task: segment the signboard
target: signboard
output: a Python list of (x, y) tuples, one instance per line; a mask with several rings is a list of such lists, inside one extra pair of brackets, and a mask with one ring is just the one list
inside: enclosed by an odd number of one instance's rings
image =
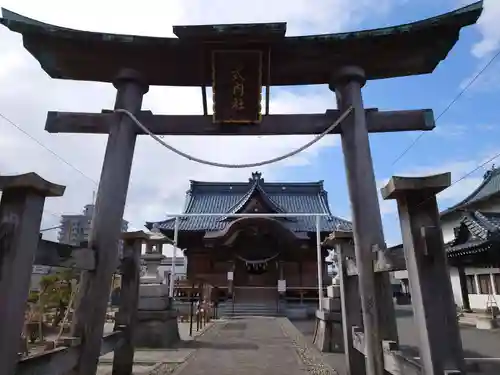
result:
[(286, 280), (278, 280), (278, 292), (282, 293), (285, 292), (286, 292)]
[(262, 52), (253, 50), (214, 50), (212, 54), (213, 102), (213, 121), (217, 123), (259, 123), (261, 119), (262, 66)]
[(44, 275), (49, 274), (50, 270), (51, 267), (47, 266), (37, 265), (33, 265), (32, 268), (32, 273), (35, 274), (40, 274)]
[(234, 275), (232, 271), (228, 271), (227, 273), (227, 277), (228, 281), (232, 281), (234, 277)]

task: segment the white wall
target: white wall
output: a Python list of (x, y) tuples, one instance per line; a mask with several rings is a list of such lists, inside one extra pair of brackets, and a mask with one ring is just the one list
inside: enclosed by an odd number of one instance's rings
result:
[[(458, 269), (455, 267), (449, 267), (450, 278), (455, 302), (458, 306), (463, 306), (463, 305), (460, 282), (458, 273)], [(472, 303), (470, 296), (469, 297), (469, 301)], [(473, 308), (472, 305), (471, 308)]]
[[(491, 279), (492, 288), (493, 292), (493, 296), (497, 304), (500, 304), (500, 290), (496, 290), (492, 275), (500, 273), (500, 268), (485, 268), (469, 267), (465, 269), (465, 275), (475, 275), (476, 289), (479, 292), (479, 287), (477, 277), (477, 275), (484, 274), (489, 274)], [(457, 268), (453, 267), (450, 267), (450, 277), (456, 304), (459, 306), (463, 306), (459, 277)], [(491, 305), (491, 298), (488, 302), (489, 294), (469, 294), (469, 299), (471, 310), (485, 310), (488, 303)]]
[[(476, 289), (478, 292), (479, 288), (477, 277), (477, 275), (484, 274), (490, 274), (491, 282), (494, 299), (500, 308), (500, 290), (495, 290), (493, 275), (494, 274), (500, 273), (500, 268), (485, 268), (469, 267), (465, 269), (465, 275), (475, 275)], [(463, 303), (458, 269), (455, 267), (449, 267), (450, 278), (454, 299), (457, 306), (463, 306)], [(469, 294), (469, 299), (471, 310), (485, 310), (488, 303), (491, 305), (491, 298), (488, 302), (489, 295), (485, 294)], [(395, 279), (399, 280), (408, 278), (408, 274), (406, 270), (393, 272)]]
[[(176, 259), (175, 274), (177, 280), (186, 278), (187, 274), (187, 258), (183, 256), (179, 257), (179, 255)], [(172, 257), (168, 257), (163, 260), (161, 265), (158, 268), (158, 274), (164, 279), (166, 274), (170, 274), (172, 266), (173, 259)], [(166, 279), (163, 280), (166, 282)]]
[(401, 271), (396, 271), (392, 273), (395, 280), (408, 279), (408, 271), (406, 270), (399, 270)]
[(441, 224), (443, 236), (443, 239), (445, 244), (455, 239), (454, 228), (458, 226), (462, 217), (462, 213), (458, 212), (454, 212), (454, 213), (447, 215), (447, 217), (441, 220)]
[[(175, 268), (176, 279), (182, 278), (186, 276), (187, 272), (187, 267), (184, 265), (180, 266), (182, 265), (177, 264)], [(169, 265), (160, 265), (158, 268), (158, 272), (162, 278), (165, 273), (166, 272), (170, 272), (171, 270), (171, 266)]]

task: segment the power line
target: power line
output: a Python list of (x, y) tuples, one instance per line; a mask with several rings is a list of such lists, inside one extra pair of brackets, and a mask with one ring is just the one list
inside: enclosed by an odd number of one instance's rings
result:
[[(478, 165), (470, 171), (466, 173), (456, 180), (452, 182), (451, 183), (446, 189), (448, 189), (465, 179), (478, 170), (482, 168), (489, 163), (500, 157), (500, 152), (482, 163)], [(424, 199), (417, 207), (421, 206), (422, 205), (429, 200), (434, 198), (434, 194), (428, 198)]]
[(92, 182), (96, 185), (98, 185), (98, 182), (91, 178), (78, 168), (69, 162), (54, 151), (48, 147), (44, 145), (44, 144), (21, 127), (15, 123), (3, 114), (0, 111), (0, 117), (13, 126), (18, 130), (35, 142), (40, 146), (50, 153), (60, 161), (76, 171), (82, 176), (86, 178)]
[(489, 163), (500, 157), (500, 152), (484, 162), (480, 164), (472, 170), (467, 173), (455, 181), (451, 183), (449, 187), (453, 186), (454, 185), (463, 180), (475, 172)]
[[(449, 110), (462, 96), (474, 83), (482, 74), (493, 62), (500, 54), (500, 49), (488, 62), (468, 83), (450, 102), (440, 114), (435, 118), (435, 123), (445, 114), (449, 111)], [(409, 152), (419, 140), (423, 137), (426, 132), (421, 132), (405, 150), (392, 162), (391, 166), (393, 166)]]
[[(95, 184), (97, 186), (99, 185), (98, 181), (91, 178), (78, 168), (69, 162), (61, 156), (51, 149), (45, 145), (40, 141), (32, 135), (2, 113), (0, 111), (0, 118), (4, 119), (7, 122), (25, 135), (54, 156), (60, 161), (62, 162), (79, 173), (79, 174)], [(44, 210), (43, 212), (47, 213), (55, 217), (59, 218), (63, 215), (51, 212)], [(96, 202), (91, 202), (94, 204)], [(127, 207), (127, 205), (124, 206)]]

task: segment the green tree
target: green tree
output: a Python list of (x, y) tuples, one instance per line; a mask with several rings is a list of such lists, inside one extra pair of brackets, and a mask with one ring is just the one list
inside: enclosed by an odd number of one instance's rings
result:
[(73, 285), (77, 276), (73, 270), (66, 269), (58, 272), (54, 274), (43, 276), (40, 282), (41, 289), (40, 296), (40, 305), (44, 312), (55, 309), (56, 311), (54, 318), (52, 322), (52, 326), (57, 327), (64, 318), (65, 314), (70, 302), (73, 289)]

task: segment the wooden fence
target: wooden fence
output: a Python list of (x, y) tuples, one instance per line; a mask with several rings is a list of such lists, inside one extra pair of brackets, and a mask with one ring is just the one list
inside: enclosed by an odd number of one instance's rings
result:
[[(0, 177), (0, 189), (2, 193), (0, 206), (0, 375), (11, 375), (18, 374), (27, 375), (36, 374), (53, 375), (67, 373), (76, 368), (81, 358), (81, 338), (75, 337), (65, 340), (66, 345), (38, 354), (20, 359), (18, 354), (20, 338), (24, 323), (25, 310), (29, 291), (33, 264), (70, 268), (88, 271), (93, 271), (96, 267), (98, 259), (93, 249), (71, 246), (40, 239), (39, 232), (45, 198), (63, 196), (65, 186), (52, 184), (34, 173), (24, 175)], [(112, 375), (131, 375), (134, 355), (133, 337), (137, 311), (140, 271), (140, 256), (142, 244), (148, 237), (143, 231), (124, 233), (124, 256), (117, 270), (121, 275), (121, 295), (119, 309), (115, 317), (114, 332), (103, 336), (100, 351), (101, 355), (114, 351)]]

